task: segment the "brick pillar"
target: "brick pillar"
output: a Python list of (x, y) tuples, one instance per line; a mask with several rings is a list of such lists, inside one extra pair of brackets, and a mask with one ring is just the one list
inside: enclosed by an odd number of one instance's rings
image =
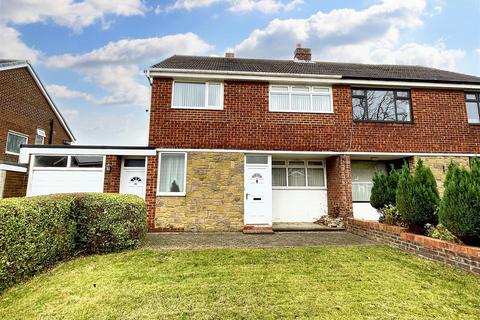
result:
[(107, 155), (106, 160), (105, 166), (111, 166), (111, 170), (110, 174), (105, 171), (104, 184), (104, 193), (119, 193), (120, 185), (121, 163), (121, 156)]
[(145, 199), (147, 207), (148, 223), (148, 229), (151, 233), (155, 228), (155, 211), (156, 203), (157, 181), (157, 172), (158, 160), (157, 156), (151, 156), (147, 158), (147, 172), (146, 177), (147, 175), (146, 188), (146, 194)]
[(353, 216), (352, 197), (352, 184), (351, 163), (350, 156), (346, 155), (341, 155), (328, 158), (327, 161), (327, 169), (328, 205), (328, 214), (335, 217), (340, 216), (344, 217)]

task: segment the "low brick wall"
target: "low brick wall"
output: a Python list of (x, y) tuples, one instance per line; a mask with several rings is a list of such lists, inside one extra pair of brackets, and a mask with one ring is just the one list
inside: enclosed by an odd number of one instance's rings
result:
[(407, 232), (405, 228), (393, 226), (371, 221), (360, 220), (352, 218), (348, 218), (346, 227), (348, 231), (354, 234), (360, 235), (387, 245), (395, 247), (415, 254), (422, 257), (440, 262), (475, 274), (480, 275), (480, 248), (461, 245)]

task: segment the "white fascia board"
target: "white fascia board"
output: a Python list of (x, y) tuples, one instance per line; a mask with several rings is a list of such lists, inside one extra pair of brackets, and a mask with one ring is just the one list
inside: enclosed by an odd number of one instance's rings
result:
[(469, 153), (433, 153), (401, 152), (357, 152), (347, 151), (343, 152), (333, 151), (297, 151), (265, 150), (246, 150), (212, 149), (190, 149), (158, 148), (157, 147), (156, 152), (211, 152), (234, 153), (259, 154), (280, 154), (303, 155), (317, 155), (330, 156), (341, 155), (364, 156), (397, 156), (401, 157), (412, 156), (442, 156), (446, 157), (450, 156), (465, 157), (470, 157), (479, 156), (479, 154)]
[(27, 168), (22, 166), (18, 166), (7, 164), (0, 164), (0, 170), (11, 171), (17, 172), (21, 172), (23, 173), (27, 172)]
[(19, 159), (19, 163), (28, 163), (29, 161), (30, 155), (108, 155), (131, 156), (156, 156), (156, 149), (144, 149), (146, 150), (138, 149), (105, 149), (101, 148), (97, 149), (93, 148), (67, 148), (21, 148), (20, 153)]
[(2, 66), (0, 66), (0, 71), (2, 71), (19, 68), (26, 67), (30, 66), (29, 65), (26, 61), (24, 62), (16, 62), (8, 63)]
[(372, 86), (391, 87), (414, 88), (435, 88), (471, 90), (480, 90), (480, 85), (468, 84), (444, 83), (428, 82), (406, 81), (395, 81), (348, 79), (344, 79), (339, 75), (284, 74), (272, 73), (240, 72), (209, 71), (168, 69), (151, 69), (147, 71), (147, 76), (151, 78), (158, 77), (164, 77), (178, 79), (226, 80), (239, 80), (262, 81), (273, 83), (298, 83), (321, 84), (345, 84), (357, 86)]

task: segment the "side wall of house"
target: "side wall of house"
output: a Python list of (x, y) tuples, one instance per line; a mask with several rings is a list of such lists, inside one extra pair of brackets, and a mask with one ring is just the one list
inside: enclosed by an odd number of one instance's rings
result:
[(51, 122), (53, 119), (53, 144), (61, 144), (65, 141), (70, 141), (68, 134), (61, 125), (59, 121), (31, 75), (26, 67), (2, 71), (0, 73), (0, 161), (18, 164), (18, 156), (5, 153), (7, 136), (9, 130), (28, 135), (28, 143), (35, 143), (36, 129), (43, 129), (46, 133), (45, 144), (48, 144), (51, 131)]
[(243, 189), (244, 155), (240, 153), (191, 152), (187, 154), (186, 189), (186, 196), (164, 196), (156, 197), (155, 210), (155, 229), (159, 231), (240, 231), (243, 227)]

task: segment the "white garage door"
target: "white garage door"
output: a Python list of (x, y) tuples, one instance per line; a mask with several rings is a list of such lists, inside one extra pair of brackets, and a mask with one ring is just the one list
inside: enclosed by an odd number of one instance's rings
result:
[(29, 184), (27, 196), (32, 196), (59, 193), (90, 192), (103, 192), (103, 157), (97, 156), (35, 156), (33, 167), (29, 176)]

